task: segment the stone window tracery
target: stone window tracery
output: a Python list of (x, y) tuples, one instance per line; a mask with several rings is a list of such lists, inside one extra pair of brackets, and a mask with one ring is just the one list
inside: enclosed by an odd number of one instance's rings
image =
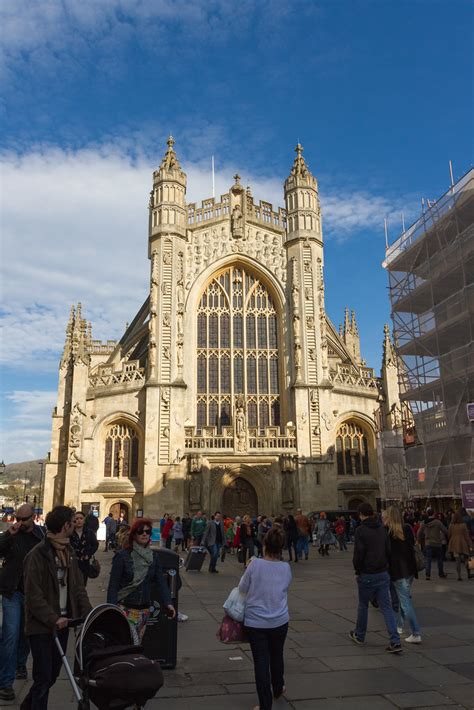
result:
[(124, 423), (114, 423), (108, 427), (105, 440), (104, 473), (104, 477), (115, 477), (136, 478), (138, 474), (139, 446), (139, 438), (137, 433), (133, 427)]
[(258, 428), (262, 435), (267, 426), (280, 426), (278, 324), (278, 315), (270, 293), (257, 276), (240, 267), (232, 266), (219, 273), (208, 285), (201, 298), (197, 314), (197, 430), (199, 434), (205, 426), (214, 426), (220, 432), (223, 426), (230, 425), (236, 396), (242, 394), (246, 397), (247, 427)]
[(351, 421), (342, 423), (337, 433), (336, 440), (336, 447), (337, 469), (338, 475), (369, 475), (369, 467), (368, 440), (366, 434), (360, 425), (354, 422)]

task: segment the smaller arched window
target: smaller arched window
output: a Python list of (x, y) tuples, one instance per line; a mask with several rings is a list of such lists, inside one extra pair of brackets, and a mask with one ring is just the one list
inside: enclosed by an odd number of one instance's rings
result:
[(369, 467), (368, 440), (365, 432), (359, 424), (349, 421), (342, 424), (337, 432), (336, 441), (336, 449), (337, 469), (338, 475), (369, 475)]
[(138, 474), (139, 444), (139, 438), (137, 433), (133, 427), (124, 423), (114, 423), (108, 427), (105, 440), (104, 477), (129, 478), (136, 478)]

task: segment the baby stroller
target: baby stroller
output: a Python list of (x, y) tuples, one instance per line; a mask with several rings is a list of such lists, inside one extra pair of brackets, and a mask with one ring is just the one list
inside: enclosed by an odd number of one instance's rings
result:
[(100, 710), (124, 710), (132, 707), (138, 710), (144, 707), (147, 701), (154, 697), (163, 684), (163, 676), (159, 663), (144, 656), (142, 647), (133, 645), (132, 631), (127, 619), (119, 607), (111, 604), (101, 604), (93, 609), (84, 620), (72, 620), (71, 627), (83, 623), (76, 639), (74, 669), (73, 673), (57, 636), (56, 643), (78, 703), (78, 710), (90, 710), (90, 701)]

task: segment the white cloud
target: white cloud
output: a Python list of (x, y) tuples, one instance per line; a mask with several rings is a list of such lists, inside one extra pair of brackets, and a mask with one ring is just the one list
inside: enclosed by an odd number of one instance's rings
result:
[[(82, 301), (84, 316), (92, 321), (94, 337), (103, 339), (120, 337), (126, 321), (131, 320), (145, 298), (148, 290), (147, 229), (147, 203), (152, 171), (156, 166), (144, 155), (131, 159), (124, 144), (111, 143), (105, 146), (74, 151), (40, 147), (22, 156), (11, 152), (3, 154), (3, 251), (2, 256), (4, 307), (1, 319), (4, 349), (0, 360), (6, 365), (21, 362), (25, 369), (50, 371), (57, 367), (70, 305)], [(384, 216), (397, 211), (388, 198), (367, 193), (345, 190), (343, 186), (321, 195), (325, 235), (331, 239), (345, 239), (355, 230), (382, 228)], [(255, 199), (267, 199), (277, 206), (283, 203), (282, 179), (255, 177), (243, 166), (220, 166), (217, 161), (216, 196), (228, 191), (236, 167), (242, 172), (244, 184), (250, 183)], [(188, 163), (183, 166), (188, 176), (188, 201), (199, 201), (212, 193), (209, 165)]]
[(16, 462), (45, 457), (51, 445), (51, 412), (56, 402), (57, 393), (53, 391), (29, 390), (16, 390), (6, 393), (5, 398), (10, 404), (12, 412), (2, 427), (0, 445), (3, 457), (6, 463)]

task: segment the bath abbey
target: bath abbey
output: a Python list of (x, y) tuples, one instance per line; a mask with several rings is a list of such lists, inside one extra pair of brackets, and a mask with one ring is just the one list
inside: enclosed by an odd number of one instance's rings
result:
[(170, 138), (160, 166), (154, 172), (149, 201), (149, 291), (142, 306), (119, 340), (97, 341), (79, 303), (71, 309), (59, 371), (58, 397), (52, 420), (52, 442), (45, 478), (44, 509), (63, 502), (87, 511), (91, 506), (102, 516), (122, 509), (129, 518), (141, 513), (156, 518), (165, 511), (176, 513), (220, 510), (228, 514), (259, 513), (273, 515), (301, 507), (306, 511), (352, 509), (364, 500), (374, 504), (380, 495), (377, 450), (376, 410), (388, 427), (398, 399), (397, 374), (389, 332), (386, 327), (381, 377), (362, 358), (355, 314), (347, 309), (337, 329), (326, 314), (322, 217), (316, 177), (308, 169), (300, 143), (284, 188), (284, 208), (253, 199), (250, 187), (243, 186), (237, 174), (227, 193), (198, 204), (186, 202), (187, 179)]

